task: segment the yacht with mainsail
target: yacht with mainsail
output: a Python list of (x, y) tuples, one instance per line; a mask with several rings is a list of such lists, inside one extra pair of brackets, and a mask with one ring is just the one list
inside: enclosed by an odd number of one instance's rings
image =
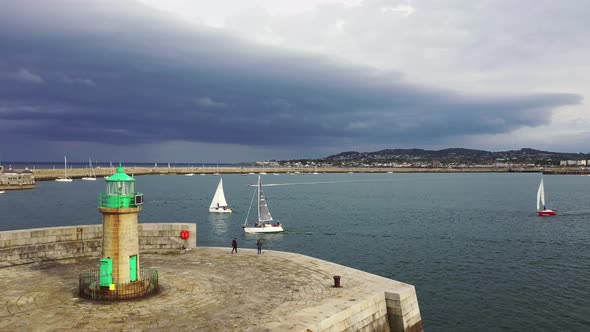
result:
[(232, 209), (228, 207), (224, 194), (222, 178), (221, 177), (213, 198), (209, 208), (209, 212), (212, 213), (232, 213)]
[[(268, 208), (267, 202), (262, 187), (261, 177), (259, 175), (258, 180), (257, 189), (254, 191), (246, 219), (244, 223), (243, 228), (246, 233), (278, 233), (284, 231), (282, 225), (278, 220), (275, 222), (272, 217)], [(254, 198), (256, 193), (258, 193), (257, 197), (258, 199), (258, 220), (252, 225), (248, 225), (248, 219), (249, 213), (251, 209)]]
[(545, 199), (543, 178), (542, 177), (537, 193), (537, 214), (540, 216), (552, 216), (557, 214), (557, 210), (549, 209), (546, 208)]

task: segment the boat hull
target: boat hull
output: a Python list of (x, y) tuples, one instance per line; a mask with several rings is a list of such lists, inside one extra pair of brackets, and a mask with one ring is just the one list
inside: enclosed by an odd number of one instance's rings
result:
[(81, 180), (88, 181), (96, 181), (96, 178), (92, 177), (84, 177), (82, 178), (81, 179)]
[(244, 227), (245, 234), (246, 233), (277, 233), (284, 232), (282, 225), (277, 226), (267, 225), (266, 226), (260, 227)]
[(60, 178), (55, 180), (57, 182), (72, 182), (72, 179), (66, 178)]
[(557, 211), (555, 210), (542, 210), (537, 212), (538, 216), (553, 216), (557, 214)]
[(227, 209), (220, 208), (216, 208), (216, 207), (214, 208), (209, 208), (209, 212), (212, 213), (219, 213), (224, 214), (231, 213), (233, 212), (231, 208), (225, 208)]

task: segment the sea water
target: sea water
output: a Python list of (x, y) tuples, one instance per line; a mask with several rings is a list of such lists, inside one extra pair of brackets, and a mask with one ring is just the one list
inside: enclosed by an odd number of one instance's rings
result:
[[(558, 208), (558, 217), (536, 217), (536, 192), (542, 175), (509, 173), (489, 174), (373, 174), (263, 175), (264, 188), (271, 214), (283, 224), (286, 232), (282, 234), (244, 235), (241, 228), (248, 212), (257, 176), (223, 175), (226, 200), (235, 213), (224, 215), (208, 214), (208, 207), (219, 181), (219, 176), (136, 176), (136, 190), (145, 194), (145, 204), (139, 222), (190, 222), (198, 224), (198, 246), (226, 246), (230, 252), (231, 239), (238, 237), (239, 247), (254, 248), (258, 238), (263, 238), (263, 249), (295, 252), (327, 260), (415, 285), (424, 325), (427, 331), (536, 330), (562, 330), (581, 331), (590, 329), (590, 176), (545, 176), (545, 190), (549, 208)], [(101, 223), (101, 214), (97, 211), (99, 193), (106, 189), (103, 181), (89, 182), (76, 180), (72, 183), (39, 182), (34, 190), (8, 192), (0, 197), (0, 230)], [(255, 201), (248, 216), (251, 221), (257, 217)]]

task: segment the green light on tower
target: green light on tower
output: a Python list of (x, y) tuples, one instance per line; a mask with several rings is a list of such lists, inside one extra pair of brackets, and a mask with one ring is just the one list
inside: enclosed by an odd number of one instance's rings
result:
[(135, 179), (125, 173), (120, 162), (115, 174), (105, 179), (107, 183), (106, 193), (100, 193), (100, 199), (99, 206), (105, 208), (125, 208), (136, 207), (143, 204), (143, 194), (134, 192), (134, 185)]

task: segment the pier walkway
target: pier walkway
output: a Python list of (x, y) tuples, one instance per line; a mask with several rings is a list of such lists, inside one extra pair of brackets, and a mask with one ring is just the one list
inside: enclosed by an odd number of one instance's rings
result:
[[(422, 331), (422, 326), (415, 291), (413, 286), (328, 262), (301, 255), (283, 252), (265, 251), (259, 256), (254, 249), (240, 249), (238, 254), (230, 254), (231, 248), (200, 248), (169, 254), (144, 254), (141, 258), (141, 266), (160, 270), (161, 293), (144, 299), (111, 303), (107, 305), (79, 298), (77, 294), (78, 273), (98, 266), (97, 258), (87, 258), (51, 261), (0, 268), (0, 331), (41, 330), (59, 331), (70, 330), (246, 331), (335, 331), (364, 329), (390, 331)], [(333, 275), (341, 275), (342, 288), (334, 288)]]

